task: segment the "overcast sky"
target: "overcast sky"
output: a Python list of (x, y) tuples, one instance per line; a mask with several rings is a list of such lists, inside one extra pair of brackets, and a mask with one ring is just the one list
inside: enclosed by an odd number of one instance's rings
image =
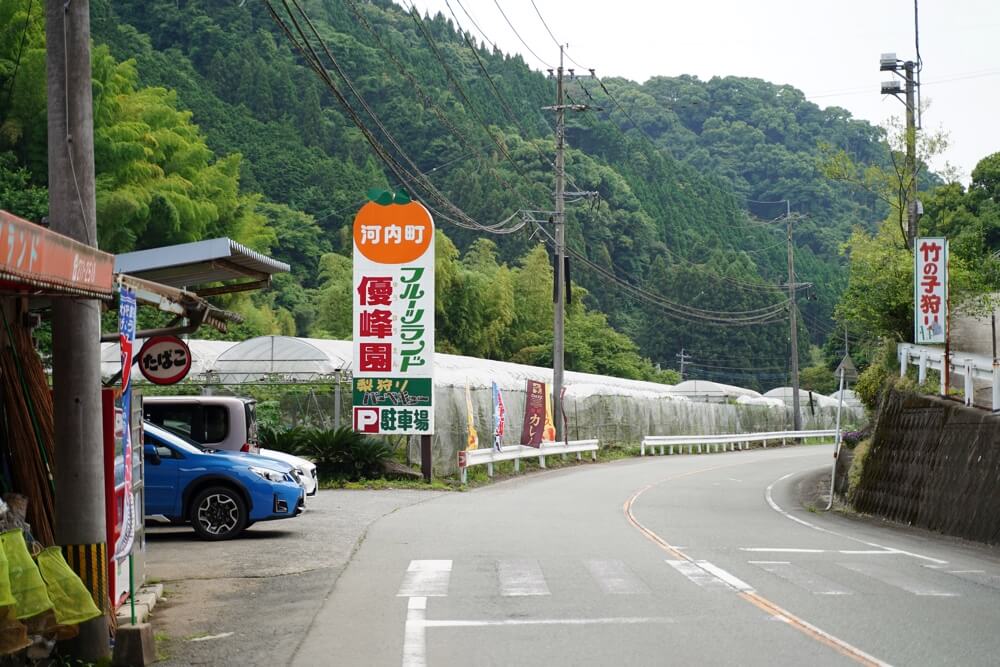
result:
[[(753, 77), (797, 87), (820, 106), (841, 106), (857, 117), (881, 125), (889, 116), (903, 116), (904, 106), (894, 98), (880, 96), (880, 82), (893, 76), (878, 71), (879, 54), (894, 51), (901, 60), (915, 59), (913, 0), (658, 0), (534, 0), (555, 38), (566, 44), (573, 59), (603, 76), (623, 76), (641, 83), (654, 75), (693, 74), (704, 80), (720, 74)], [(931, 165), (942, 170), (946, 161), (958, 169), (965, 182), (978, 160), (1000, 149), (1000, 4), (997, 0), (923, 0), (920, 4), (920, 54), (923, 60), (924, 129), (944, 129), (950, 135), (950, 148)], [(465, 8), (486, 35), (506, 52), (519, 52), (534, 69), (548, 68), (524, 46), (498, 10), (497, 1), (526, 44), (550, 65), (558, 61), (558, 49), (529, 0), (448, 0), (463, 26), (478, 35), (461, 8)], [(413, 0), (422, 11), (449, 13), (445, 0)]]

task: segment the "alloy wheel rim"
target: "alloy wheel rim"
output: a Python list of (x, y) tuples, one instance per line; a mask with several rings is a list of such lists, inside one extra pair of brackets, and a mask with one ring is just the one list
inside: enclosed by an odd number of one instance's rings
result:
[(233, 530), (239, 523), (239, 507), (233, 498), (225, 494), (217, 493), (208, 496), (200, 503), (197, 512), (197, 518), (200, 525), (210, 534), (219, 535)]

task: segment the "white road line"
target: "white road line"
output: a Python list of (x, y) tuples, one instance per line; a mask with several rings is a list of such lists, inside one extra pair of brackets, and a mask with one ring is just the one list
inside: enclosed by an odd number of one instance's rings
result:
[(427, 598), (423, 597), (411, 597), (408, 602), (408, 607), (404, 633), (404, 639), (402, 663), (402, 667), (426, 667), (426, 627), (425, 623)]
[(828, 551), (824, 549), (796, 548), (782, 548), (760, 547), (742, 547), (738, 550), (749, 552), (762, 552), (785, 553), (825, 553)]
[(752, 552), (777, 553), (805, 553), (809, 554), (838, 553), (848, 555), (892, 555), (900, 552), (890, 549), (864, 550), (830, 550), (824, 549), (802, 548), (768, 547), (740, 547), (739, 551)]
[(497, 560), (497, 571), (500, 596), (536, 596), (549, 595), (550, 593), (540, 566), (536, 560), (522, 559), (518, 560)]
[(537, 625), (625, 625), (663, 623), (675, 623), (675, 619), (664, 617), (611, 617), (607, 618), (531, 619), (479, 620), (431, 620), (423, 622), (424, 627), (432, 628), (526, 626)]
[(842, 567), (875, 579), (889, 585), (902, 589), (919, 596), (942, 597), (957, 597), (956, 593), (948, 591), (906, 575), (890, 568), (869, 563), (837, 563)]
[(692, 561), (682, 560), (665, 560), (668, 564), (691, 581), (700, 587), (716, 587), (730, 589), (723, 581), (705, 570)]
[(209, 635), (200, 637), (196, 637), (189, 640), (191, 642), (199, 642), (208, 641), (225, 638), (232, 636), (234, 632), (219, 633), (221, 634)]
[(585, 564), (589, 571), (604, 593), (611, 594), (645, 594), (650, 593), (649, 587), (621, 560), (586, 560)]
[(766, 501), (771, 508), (785, 517), (802, 525), (818, 531), (851, 540), (875, 548), (893, 552), (901, 555), (905, 555), (939, 564), (947, 564), (948, 561), (927, 556), (870, 542), (835, 531), (824, 528), (794, 516), (779, 506), (773, 499), (772, 491), (775, 485), (799, 473), (793, 472), (783, 476), (766, 487), (765, 496)]
[(946, 570), (947, 573), (969, 582), (990, 588), (1000, 590), (1000, 575), (990, 574), (983, 570)]
[(695, 563), (703, 569), (721, 580), (733, 588), (740, 592), (753, 592), (754, 588), (749, 585), (730, 573), (715, 565), (707, 561), (700, 560)]
[(816, 595), (850, 595), (854, 592), (841, 586), (834, 581), (813, 573), (803, 568), (788, 562), (748, 561), (767, 571), (787, 581)]
[(414, 560), (410, 563), (396, 597), (440, 597), (447, 596), (448, 588), (452, 566), (452, 560)]

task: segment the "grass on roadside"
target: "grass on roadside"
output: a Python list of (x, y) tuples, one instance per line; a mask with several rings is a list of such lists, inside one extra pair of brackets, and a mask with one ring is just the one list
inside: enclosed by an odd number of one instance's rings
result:
[(161, 662), (169, 660), (171, 656), (169, 649), (170, 636), (165, 632), (161, 631), (154, 634), (154, 644), (157, 662)]

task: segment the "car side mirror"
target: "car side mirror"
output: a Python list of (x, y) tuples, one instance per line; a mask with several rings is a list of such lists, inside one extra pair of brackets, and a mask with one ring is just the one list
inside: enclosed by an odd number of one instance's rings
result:
[(161, 458), (155, 445), (151, 444), (146, 444), (144, 447), (144, 458), (146, 463), (153, 465), (159, 465), (161, 462)]

